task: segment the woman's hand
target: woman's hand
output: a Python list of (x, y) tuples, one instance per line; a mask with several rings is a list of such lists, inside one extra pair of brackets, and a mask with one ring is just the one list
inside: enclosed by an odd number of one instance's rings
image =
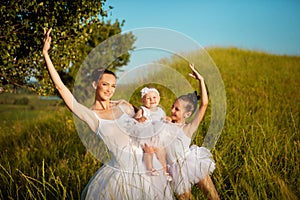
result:
[(172, 118), (170, 116), (166, 116), (165, 121), (169, 123), (173, 122), (172, 121)]
[(44, 27), (44, 43), (43, 50), (43, 54), (48, 52), (48, 51), (50, 48), (51, 39), (50, 34), (52, 30), (52, 28), (50, 28), (47, 32), (45, 28)]
[(189, 65), (190, 69), (194, 72), (193, 73), (189, 73), (189, 77), (190, 76), (198, 80), (203, 81), (204, 79), (195, 68), (194, 65), (195, 64), (191, 64)]

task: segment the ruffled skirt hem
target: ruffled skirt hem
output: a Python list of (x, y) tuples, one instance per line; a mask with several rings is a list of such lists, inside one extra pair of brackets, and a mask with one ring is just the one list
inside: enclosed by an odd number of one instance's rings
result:
[(185, 154), (185, 157), (180, 159), (173, 163), (169, 167), (169, 171), (173, 178), (173, 182), (174, 190), (177, 194), (181, 194), (187, 191), (191, 190), (192, 185), (197, 183), (208, 175), (211, 175), (215, 169), (215, 163), (209, 150), (204, 147), (199, 147), (195, 145), (192, 145), (189, 152)]

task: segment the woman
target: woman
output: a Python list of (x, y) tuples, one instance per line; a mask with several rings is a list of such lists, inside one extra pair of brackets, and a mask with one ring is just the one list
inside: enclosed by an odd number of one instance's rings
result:
[(190, 147), (191, 139), (203, 118), (208, 104), (208, 97), (203, 77), (197, 72), (193, 64), (190, 64), (190, 68), (193, 73), (188, 75), (198, 80), (199, 80), (201, 93), (201, 103), (193, 119), (188, 124), (186, 121), (194, 112), (196, 110), (198, 103), (197, 95), (193, 93), (187, 95), (183, 95), (176, 99), (172, 107), (171, 114), (171, 119), (173, 123), (175, 123), (182, 128), (184, 134), (177, 135), (177, 140), (173, 144), (168, 146), (167, 150), (170, 167), (169, 171), (173, 176), (175, 191), (179, 196), (180, 199), (191, 199), (191, 186), (195, 184), (206, 194), (209, 199), (219, 199), (218, 194), (209, 175), (214, 171), (215, 164), (208, 149), (194, 145)]
[(113, 102), (110, 100), (115, 91), (116, 83), (116, 78), (114, 74), (107, 70), (102, 73), (97, 81), (93, 82), (93, 85), (96, 90), (94, 105), (90, 109), (77, 102), (73, 95), (63, 83), (53, 65), (48, 52), (51, 40), (50, 34), (53, 29), (44, 30), (45, 38), (44, 40), (43, 55), (46, 62), (47, 68), (55, 86), (60, 94), (66, 105), (75, 115), (86, 123), (90, 128), (94, 132), (104, 141), (111, 153), (112, 158), (108, 164), (101, 167), (91, 180), (82, 194), (82, 199), (173, 199), (173, 195), (166, 179), (163, 175), (153, 177), (146, 175), (142, 158), (143, 153), (141, 147), (132, 144), (129, 135), (125, 133), (123, 129), (120, 128), (119, 124), (126, 123), (127, 119), (132, 119), (134, 113), (132, 107), (125, 101), (119, 101)]

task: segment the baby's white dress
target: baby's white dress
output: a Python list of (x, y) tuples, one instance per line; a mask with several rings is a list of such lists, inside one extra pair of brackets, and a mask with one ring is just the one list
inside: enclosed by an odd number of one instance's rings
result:
[[(111, 154), (111, 160), (100, 168), (89, 182), (82, 194), (82, 199), (100, 199), (107, 200), (109, 199), (122, 200), (126, 199), (130, 200), (141, 199), (151, 200), (174, 199), (173, 193), (170, 185), (162, 173), (158, 176), (148, 176), (146, 173), (146, 169), (142, 159), (143, 153), (141, 147), (136, 145), (132, 142), (131, 138), (124, 128), (127, 121), (131, 121), (131, 117), (124, 113), (123, 112), (122, 116), (114, 120), (109, 120), (101, 119), (96, 115), (99, 120), (99, 126), (96, 133), (104, 142), (107, 146)], [(160, 165), (157, 159), (153, 159), (154, 165)]]
[(132, 138), (132, 141), (136, 142), (137, 145), (141, 145), (146, 144), (150, 146), (164, 146), (166, 141), (166, 140), (163, 133), (166, 132), (171, 132), (171, 130), (166, 131), (167, 127), (165, 121), (166, 115), (162, 108), (158, 107), (156, 111), (153, 111), (143, 106), (140, 107), (143, 111), (143, 116), (146, 117), (146, 121), (142, 122), (139, 122), (134, 119), (130, 120), (131, 121), (128, 120), (126, 125), (124, 127), (128, 133), (129, 133)]
[(185, 135), (183, 131), (177, 134), (177, 139), (170, 145), (166, 147), (167, 153), (167, 158), (169, 166), (169, 172), (173, 179), (173, 190), (178, 194), (182, 194), (187, 191), (190, 191), (192, 186), (193, 185), (206, 176), (212, 174), (215, 168), (215, 163), (210, 152), (207, 148), (194, 145), (190, 147), (191, 139)]

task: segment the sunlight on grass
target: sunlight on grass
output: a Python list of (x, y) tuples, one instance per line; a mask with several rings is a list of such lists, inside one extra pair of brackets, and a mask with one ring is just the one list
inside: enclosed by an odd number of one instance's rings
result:
[[(300, 96), (298, 91), (300, 87), (300, 57), (279, 56), (233, 48), (213, 48), (207, 50), (219, 69), (225, 85), (227, 101), (227, 113), (224, 129), (215, 147), (212, 151), (216, 164), (216, 171), (211, 175), (221, 199), (299, 199), (300, 172), (300, 134), (299, 130), (300, 118)], [(101, 165), (84, 147), (75, 129), (71, 113), (62, 105), (56, 102), (51, 102), (46, 106), (36, 99), (30, 97), (28, 105), (0, 104), (1, 119), (0, 142), (0, 199), (79, 199), (82, 191), (89, 180)], [(194, 144), (201, 145), (209, 126), (211, 114), (209, 108), (193, 142)], [(162, 97), (162, 105), (168, 113), (175, 96), (166, 87), (158, 86)], [(160, 61), (180, 70), (182, 74), (187, 74), (186, 68), (181, 67), (187, 63), (175, 59)], [(133, 104), (139, 104), (139, 87), (130, 100)], [(192, 191), (196, 199), (202, 199), (203, 195), (195, 186)], [(197, 89), (197, 83), (192, 83), (193, 87)], [(5, 97), (0, 94), (0, 100)], [(166, 77), (172, 78), (172, 74)], [(162, 76), (157, 74), (157, 78)]]

